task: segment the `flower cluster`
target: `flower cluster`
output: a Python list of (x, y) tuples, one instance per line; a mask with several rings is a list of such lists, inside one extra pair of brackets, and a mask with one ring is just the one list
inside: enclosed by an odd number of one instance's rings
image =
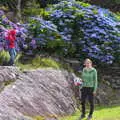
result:
[(16, 42), (16, 50), (19, 51), (23, 48), (25, 43), (25, 38), (27, 37), (26, 33), (27, 35), (27, 29), (24, 29), (26, 28), (21, 25), (23, 24), (18, 23), (20, 24), (16, 24), (12, 22), (7, 18), (2, 10), (0, 10), (0, 50), (4, 50), (2, 49), (7, 48), (7, 43), (5, 39), (5, 38), (7, 34), (10, 29), (14, 29), (18, 32), (17, 33), (16, 39), (17, 37)]
[(57, 46), (61, 46), (63, 44), (61, 40), (61, 37), (57, 29), (57, 26), (50, 21), (46, 20), (44, 20), (41, 18), (32, 17), (32, 19), (31, 17), (28, 25), (29, 37), (29, 43), (30, 49), (37, 51), (35, 50), (37, 49), (38, 51), (37, 52), (38, 54), (39, 50), (43, 50), (42, 51), (46, 50), (50, 52), (50, 51), (55, 50), (56, 47), (57, 49)]
[(119, 54), (120, 52), (120, 26), (119, 22), (115, 17), (113, 13), (108, 10), (99, 7), (84, 3), (80, 2), (74, 2), (76, 1), (70, 2), (63, 1), (61, 2), (50, 9), (52, 14), (50, 15), (49, 19), (53, 21), (53, 23), (57, 26), (59, 31), (62, 36), (63, 40), (66, 41), (67, 45), (64, 52), (68, 51), (67, 54), (69, 54), (70, 49), (73, 49), (71, 53), (73, 57), (79, 57), (83, 56), (93, 58), (102, 62), (107, 63), (112, 63), (115, 58), (115, 54)]

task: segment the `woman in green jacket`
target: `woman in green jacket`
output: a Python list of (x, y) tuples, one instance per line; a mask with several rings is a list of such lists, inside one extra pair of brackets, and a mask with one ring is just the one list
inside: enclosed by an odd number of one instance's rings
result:
[(84, 63), (85, 67), (83, 68), (82, 77), (83, 82), (83, 86), (81, 90), (81, 98), (82, 112), (81, 116), (79, 120), (83, 119), (85, 116), (85, 104), (87, 97), (90, 104), (90, 110), (87, 120), (89, 120), (93, 117), (92, 116), (94, 109), (94, 96), (96, 95), (97, 85), (97, 73), (96, 69), (92, 66), (92, 61), (90, 59), (86, 59)]

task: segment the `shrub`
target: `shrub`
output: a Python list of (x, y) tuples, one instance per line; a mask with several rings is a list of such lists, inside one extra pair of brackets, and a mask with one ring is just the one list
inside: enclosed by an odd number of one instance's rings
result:
[(9, 59), (9, 55), (8, 52), (7, 52), (3, 50), (1, 51), (0, 52), (0, 65), (7, 63), (8, 63)]
[[(81, 2), (77, 2), (73, 0), (69, 1), (63, 1), (58, 4), (56, 4), (47, 9), (49, 13), (47, 17), (47, 21), (42, 19), (43, 18), (34, 18), (34, 21), (30, 23), (30, 29), (32, 25), (32, 29), (29, 31), (32, 31), (33, 36), (37, 38), (36, 41), (37, 48), (42, 47), (49, 52), (55, 52), (59, 55), (66, 57), (73, 57), (78, 59), (78, 58), (82, 59), (88, 57), (103, 63), (111, 63), (117, 59), (119, 59), (120, 45), (120, 27), (119, 20), (116, 16), (116, 15), (111, 12), (110, 11), (96, 6)], [(57, 33), (57, 38), (56, 36)]]
[(30, 21), (28, 25), (29, 34), (32, 35), (29, 37), (33, 39), (31, 40), (30, 38), (30, 42), (29, 45), (30, 49), (32, 49), (34, 54), (38, 54), (40, 49), (41, 52), (42, 51), (46, 51), (53, 54), (54, 53), (59, 52), (60, 49), (59, 48), (64, 45), (64, 41), (62, 41), (61, 36), (57, 29), (57, 26), (55, 25), (50, 21), (44, 20), (40, 18), (33, 17), (29, 19), (31, 20)]
[[(44, 18), (40, 17), (32, 17), (25, 28), (28, 30), (28, 34), (26, 42), (27, 42), (27, 47), (25, 44), (24, 38), (22, 37), (21, 36), (19, 41), (17, 42), (22, 41), (22, 48), (24, 48), (28, 49), (30, 54), (37, 54), (43, 51), (47, 52), (51, 54), (56, 54), (63, 57), (67, 57), (70, 58), (70, 57), (78, 59), (84, 59), (87, 57), (91, 58), (99, 62), (100, 63), (106, 63), (110, 64), (114, 62), (119, 62), (120, 56), (120, 23), (119, 14), (117, 15), (113, 13), (106, 9), (101, 8), (96, 6), (81, 2), (73, 0), (65, 0), (67, 1), (62, 1), (57, 4), (53, 5), (46, 9), (46, 11), (44, 15)], [(7, 29), (14, 26), (15, 27), (16, 25), (7, 19), (2, 11), (0, 11), (0, 24), (6, 29)], [(26, 49), (24, 52), (28, 52)], [(20, 49), (18, 45), (17, 47), (19, 49)]]
[(0, 11), (0, 50), (3, 50), (4, 49), (3, 45), (7, 46), (5, 45), (8, 45), (5, 43), (7, 43), (5, 39), (5, 36), (7, 32), (11, 29), (16, 29), (17, 33), (17, 40), (15, 41), (19, 44), (16, 44), (16, 50), (19, 51), (24, 47), (25, 40), (27, 29), (26, 31), (25, 26), (24, 28), (22, 24), (21, 23), (22, 27), (21, 29), (20, 29), (17, 24), (16, 24), (11, 21), (6, 17), (4, 12), (1, 10)]

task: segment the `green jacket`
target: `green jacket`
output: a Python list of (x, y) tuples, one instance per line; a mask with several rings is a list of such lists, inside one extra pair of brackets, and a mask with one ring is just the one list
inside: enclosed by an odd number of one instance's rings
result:
[(92, 68), (88, 70), (85, 68), (84, 68), (82, 73), (83, 87), (93, 87), (94, 88), (94, 92), (96, 92), (97, 88), (98, 81), (97, 80), (97, 72), (95, 68)]

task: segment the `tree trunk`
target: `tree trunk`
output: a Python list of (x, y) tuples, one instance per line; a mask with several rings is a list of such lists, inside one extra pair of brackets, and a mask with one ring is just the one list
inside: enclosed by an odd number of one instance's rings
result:
[(21, 4), (22, 0), (17, 0), (17, 16), (19, 22), (21, 19)]

